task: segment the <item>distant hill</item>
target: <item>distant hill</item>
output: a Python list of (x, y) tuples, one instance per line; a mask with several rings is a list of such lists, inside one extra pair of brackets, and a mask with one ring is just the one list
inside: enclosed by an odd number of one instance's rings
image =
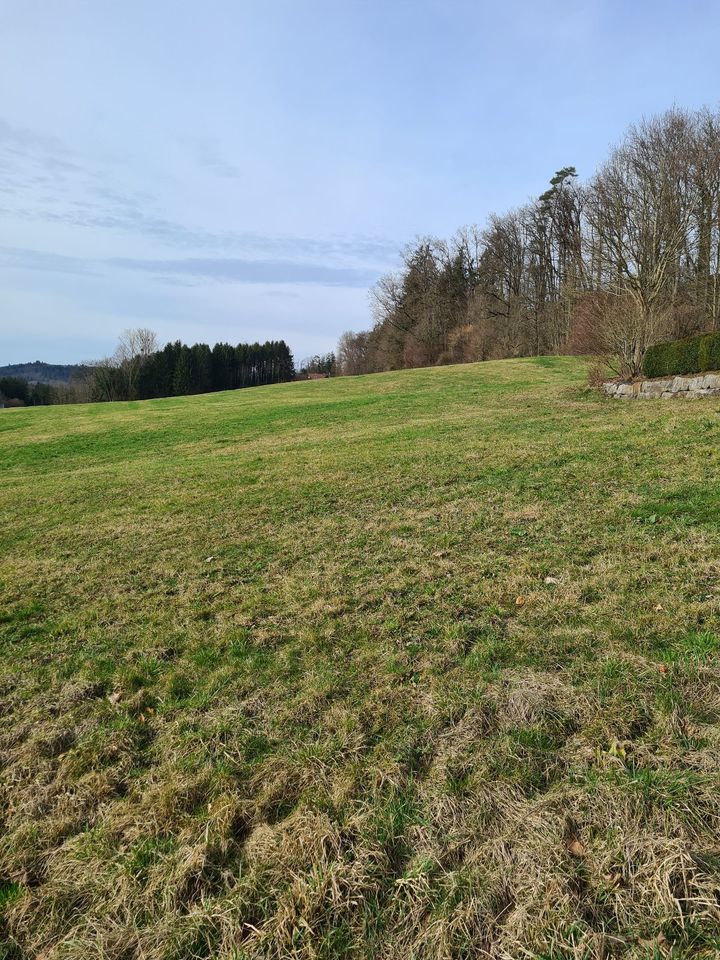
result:
[(51, 364), (39, 361), (0, 366), (0, 377), (16, 377), (32, 382), (46, 383), (50, 384), (67, 383), (81, 374), (87, 368), (81, 364)]

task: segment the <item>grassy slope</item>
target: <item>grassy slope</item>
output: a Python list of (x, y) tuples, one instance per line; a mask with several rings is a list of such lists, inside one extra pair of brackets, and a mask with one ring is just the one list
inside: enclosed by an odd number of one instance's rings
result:
[(142, 403), (4, 411), (0, 416), (0, 599), (0, 766), (0, 923), (9, 957), (299, 958), (718, 956), (720, 673), (718, 667), (720, 402), (607, 402), (584, 390), (581, 362), (560, 358), (443, 368)]

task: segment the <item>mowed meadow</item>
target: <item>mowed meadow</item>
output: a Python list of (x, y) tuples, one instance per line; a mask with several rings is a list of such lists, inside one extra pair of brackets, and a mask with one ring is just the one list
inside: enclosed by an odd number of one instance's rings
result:
[(611, 402), (587, 388), (584, 362), (562, 356), (426, 369), (142, 402), (0, 411), (0, 957), (122, 960), (397, 958), (712, 958), (720, 953), (720, 486), (720, 400)]

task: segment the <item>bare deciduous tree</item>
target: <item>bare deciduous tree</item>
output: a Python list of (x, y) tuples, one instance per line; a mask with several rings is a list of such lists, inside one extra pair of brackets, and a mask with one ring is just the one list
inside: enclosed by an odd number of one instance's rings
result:
[(651, 342), (669, 325), (670, 309), (663, 312), (656, 309), (653, 315), (656, 328), (653, 336), (648, 338), (647, 320), (638, 309), (636, 300), (629, 293), (623, 294), (616, 291), (599, 290), (585, 295), (577, 305), (572, 333), (568, 345), (572, 352), (597, 357), (603, 367), (624, 378), (633, 378), (639, 371), (637, 365), (637, 344), (645, 337)]
[(674, 110), (631, 128), (621, 144), (585, 187), (579, 183), (574, 167), (564, 167), (551, 178), (549, 188), (535, 201), (501, 216), (492, 216), (486, 228), (460, 230), (449, 243), (424, 237), (404, 251), (401, 271), (382, 278), (373, 292), (374, 328), (366, 334), (366, 369), (387, 369), (485, 357), (560, 353), (587, 339), (590, 317), (598, 327), (594, 341), (615, 341), (618, 360), (629, 376), (639, 373), (646, 348), (658, 338), (682, 336), (720, 327), (720, 112)]
[(148, 328), (127, 328), (121, 334), (114, 355), (115, 365), (123, 371), (127, 386), (127, 396), (131, 399), (136, 396), (137, 378), (142, 360), (159, 350), (159, 345), (156, 333)]
[(691, 136), (687, 116), (673, 110), (663, 117), (632, 128), (624, 144), (617, 149), (591, 182), (587, 195), (586, 216), (600, 247), (596, 259), (605, 289), (621, 300), (621, 306), (612, 309), (613, 316), (627, 318), (627, 339), (626, 352), (629, 376), (639, 374), (646, 348), (657, 338), (665, 323), (678, 279), (678, 261), (687, 237), (695, 204), (696, 185), (691, 174)]
[(349, 330), (340, 336), (336, 355), (338, 368), (341, 375), (358, 375), (368, 371), (368, 346), (369, 334), (365, 332), (355, 333)]
[(160, 349), (157, 336), (153, 331), (146, 328), (128, 328), (121, 333), (114, 353), (109, 357), (103, 358), (92, 365), (91, 383), (88, 389), (94, 399), (111, 401), (122, 399), (132, 399), (136, 398), (138, 376), (142, 362)]

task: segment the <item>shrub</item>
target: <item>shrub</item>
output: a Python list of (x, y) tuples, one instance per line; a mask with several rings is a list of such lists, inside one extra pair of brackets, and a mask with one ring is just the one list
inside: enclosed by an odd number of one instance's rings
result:
[(699, 372), (699, 349), (700, 337), (693, 337), (677, 341), (677, 355), (680, 369), (679, 372), (685, 372), (692, 373)]
[(656, 315), (650, 319), (642, 314), (633, 298), (626, 294), (618, 295), (600, 291), (582, 295), (576, 305), (568, 344), (571, 352), (583, 354), (591, 354), (600, 359), (624, 379), (635, 378), (643, 372), (638, 361), (647, 345), (656, 335), (656, 331), (664, 328), (667, 318), (664, 312), (656, 310)]
[(668, 376), (698, 373), (710, 370), (720, 370), (720, 333), (701, 335), (655, 345), (647, 349), (643, 363), (643, 372), (648, 377)]
[(646, 376), (651, 377), (663, 376), (671, 373), (674, 359), (674, 343), (661, 343), (649, 348), (646, 352), (643, 363), (643, 371)]
[(700, 364), (701, 371), (714, 370), (720, 370), (720, 334), (708, 334), (700, 338), (699, 354)]

